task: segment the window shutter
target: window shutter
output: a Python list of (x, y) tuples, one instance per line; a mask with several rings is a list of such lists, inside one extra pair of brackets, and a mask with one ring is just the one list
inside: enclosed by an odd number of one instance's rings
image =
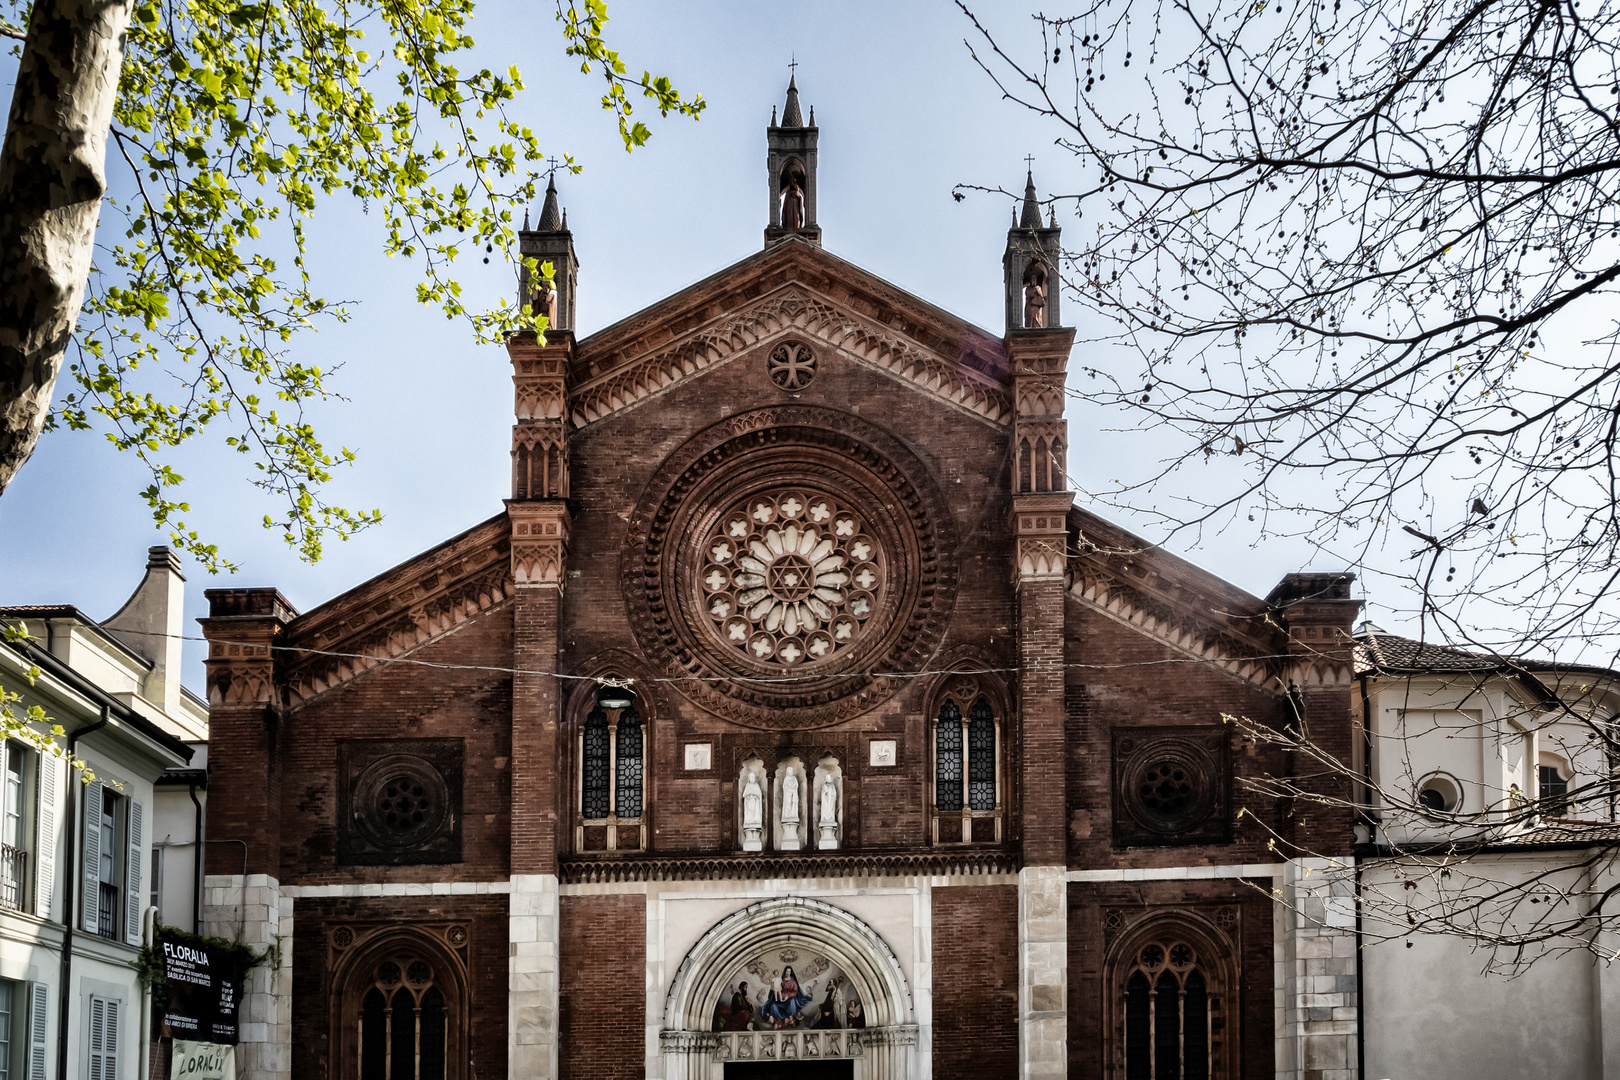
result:
[(85, 931), (95, 933), (98, 929), (100, 845), (103, 788), (99, 782), (93, 781), (84, 786), (84, 796), (82, 832), (83, 840), (82, 896), (81, 901), (82, 912), (81, 923)]
[(118, 1080), (118, 1070), (120, 1003), (114, 1000), (105, 1001), (106, 1014), (102, 1064), (102, 1072), (97, 1080)]
[(103, 1062), (105, 1041), (106, 1009), (108, 1002), (102, 998), (94, 996), (90, 997), (89, 1019), (89, 1080), (101, 1080), (103, 1073)]
[(57, 799), (59, 783), (59, 769), (56, 757), (51, 754), (39, 754), (36, 759), (38, 763), (38, 791), (37, 838), (34, 852), (36, 864), (34, 914), (49, 921), (53, 914), (55, 857), (57, 852)]
[(128, 845), (125, 904), (126, 942), (137, 947), (142, 944), (142, 916), (145, 905), (145, 898), (142, 892), (143, 826), (143, 805), (132, 798), (128, 800)]
[(47, 1080), (47, 1064), (49, 1048), (47, 1036), (49, 985), (43, 982), (30, 982), (29, 1025), (29, 1051), (27, 1075), (28, 1080)]

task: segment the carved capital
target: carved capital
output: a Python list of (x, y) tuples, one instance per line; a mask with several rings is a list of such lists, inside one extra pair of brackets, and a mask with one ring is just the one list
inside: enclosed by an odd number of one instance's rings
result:
[(562, 590), (566, 576), (566, 566), (571, 520), (566, 504), (560, 500), (549, 500), (544, 502), (508, 503), (508, 513), (512, 528), (511, 545), (512, 578), (517, 587), (547, 587)]
[(1015, 579), (1020, 581), (1037, 579), (1062, 578), (1065, 572), (1067, 549), (1067, 516), (1073, 497), (1068, 491), (1051, 493), (1019, 495), (1014, 497), (1012, 520), (1016, 551), (1015, 560)]

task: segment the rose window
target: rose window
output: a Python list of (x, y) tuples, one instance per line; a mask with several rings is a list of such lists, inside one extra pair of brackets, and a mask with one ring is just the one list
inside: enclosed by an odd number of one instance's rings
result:
[(721, 515), (705, 544), (698, 582), (709, 621), (724, 642), (760, 663), (795, 666), (831, 659), (859, 640), (869, 619), (878, 609), (887, 584), (883, 554), (877, 542), (865, 531), (862, 518), (832, 497), (800, 490), (762, 492)]

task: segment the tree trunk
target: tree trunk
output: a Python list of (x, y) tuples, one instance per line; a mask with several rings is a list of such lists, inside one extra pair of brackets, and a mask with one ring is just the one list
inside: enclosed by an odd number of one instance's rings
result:
[(21, 58), (0, 161), (0, 492), (4, 491), (34, 448), (49, 410), (55, 385), (81, 306), (92, 257), (94, 234), (106, 185), (105, 158), (131, 0), (36, 0)]

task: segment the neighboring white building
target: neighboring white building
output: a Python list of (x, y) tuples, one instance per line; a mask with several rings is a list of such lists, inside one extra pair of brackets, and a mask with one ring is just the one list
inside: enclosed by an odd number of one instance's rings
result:
[[(1375, 797), (1369, 813), (1369, 842), (1358, 847), (1359, 886), (1362, 892), (1363, 1075), (1371, 1080), (1457, 1080), (1555, 1077), (1568, 1080), (1620, 1077), (1620, 960), (1604, 963), (1578, 941), (1582, 932), (1610, 956), (1620, 955), (1620, 935), (1580, 927), (1605, 889), (1619, 888), (1620, 830), (1610, 776), (1617, 765), (1603, 739), (1620, 713), (1620, 676), (1613, 671), (1514, 661), (1428, 645), (1375, 632), (1361, 635), (1357, 671), (1365, 720), (1364, 760)], [(1492, 949), (1492, 938), (1505, 931), (1547, 938), (1518, 949)], [(1611, 897), (1605, 910), (1611, 922), (1620, 913)], [(1447, 933), (1433, 920), (1447, 912)], [(1474, 925), (1478, 936), (1456, 932)]]
[(70, 1078), (137, 1080), (143, 1076), (143, 989), (134, 971), (147, 915), (156, 901), (167, 922), (191, 929), (194, 907), (189, 887), (196, 838), (186, 782), (157, 786), (166, 773), (193, 764), (192, 743), (207, 739), (207, 707), (180, 687), (183, 579), (168, 548), (152, 548), (143, 582), (120, 611), (100, 624), (69, 606), (0, 607), (0, 621), (24, 628), (32, 640), (21, 644), (0, 643), (0, 685), (21, 695), (23, 708), (37, 704), (65, 733), (63, 744), (96, 775), (96, 783), (80, 784), (63, 759), (14, 740), (5, 744), (3, 818), (0, 822), (0, 1080)]

